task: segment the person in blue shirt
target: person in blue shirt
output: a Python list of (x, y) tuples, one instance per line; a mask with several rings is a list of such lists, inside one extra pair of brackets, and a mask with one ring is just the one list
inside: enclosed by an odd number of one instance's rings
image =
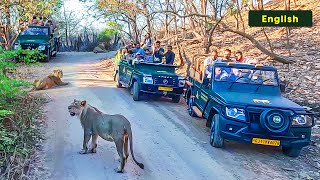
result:
[(166, 51), (165, 56), (166, 64), (168, 64), (172, 65), (174, 62), (175, 55), (173, 51), (172, 53), (172, 47), (173, 46), (169, 45), (167, 47), (167, 53)]
[(163, 61), (164, 51), (164, 50), (161, 46), (161, 42), (159, 41), (157, 41), (155, 46), (154, 53), (155, 58), (159, 59), (160, 63), (161, 62)]
[(150, 63), (154, 63), (154, 57), (152, 53), (149, 49), (146, 49), (145, 51), (144, 62)]
[(137, 43), (135, 47), (135, 48), (132, 49), (133, 53), (139, 53), (143, 58), (145, 54), (145, 52), (143, 48), (141, 48), (140, 43)]

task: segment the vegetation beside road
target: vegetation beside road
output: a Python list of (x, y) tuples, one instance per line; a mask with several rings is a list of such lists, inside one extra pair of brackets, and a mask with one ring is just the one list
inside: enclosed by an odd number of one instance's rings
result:
[[(21, 50), (5, 51), (1, 48), (0, 53), (0, 129), (0, 179), (4, 178), (7, 179), (15, 179), (24, 177), (27, 174), (30, 155), (34, 152), (36, 145), (42, 138), (37, 120), (40, 116), (42, 112), (42, 106), (45, 101), (45, 99), (39, 96), (34, 96), (27, 94), (26, 89), (31, 87), (31, 83), (22, 80), (11, 78), (10, 74), (15, 73), (16, 67), (22, 64), (33, 64), (37, 61), (36, 57), (41, 57), (40, 53), (36, 50), (27, 51)], [(22, 62), (21, 64), (17, 64), (11, 61), (22, 52), (27, 54), (21, 58)]]

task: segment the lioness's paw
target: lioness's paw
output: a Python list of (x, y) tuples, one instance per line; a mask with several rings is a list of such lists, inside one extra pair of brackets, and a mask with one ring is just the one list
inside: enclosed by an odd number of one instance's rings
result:
[(119, 169), (119, 167), (116, 169), (115, 169), (117, 173), (123, 173), (123, 169)]
[(97, 152), (96, 148), (92, 149), (89, 151), (92, 153), (96, 153)]
[(82, 150), (77, 153), (81, 154), (87, 154), (87, 151), (86, 150)]

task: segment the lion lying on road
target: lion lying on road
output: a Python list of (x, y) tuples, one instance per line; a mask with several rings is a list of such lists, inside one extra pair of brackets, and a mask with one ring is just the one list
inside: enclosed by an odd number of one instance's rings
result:
[[(134, 161), (140, 168), (144, 169), (144, 165), (136, 161), (133, 152), (133, 144), (131, 126), (130, 122), (123, 116), (118, 114), (112, 115), (105, 114), (100, 111), (96, 108), (90, 105), (85, 101), (75, 100), (68, 106), (68, 110), (71, 116), (78, 116), (84, 131), (83, 149), (80, 154), (92, 153), (96, 152), (97, 145), (97, 141), (98, 135), (106, 141), (115, 142), (116, 148), (118, 153), (120, 157), (120, 165), (117, 171), (118, 173), (122, 173), (125, 165), (125, 160), (129, 157), (128, 150), (128, 137), (130, 141), (130, 150), (132, 157)], [(89, 151), (87, 145), (92, 136), (91, 147)]]
[(70, 84), (67, 82), (62, 82), (61, 78), (63, 77), (63, 73), (61, 69), (56, 69), (58, 70), (54, 70), (53, 73), (52, 73), (43, 79), (39, 80), (35, 80), (34, 83), (34, 88), (31, 90), (39, 90), (48, 89), (56, 86), (60, 86)]

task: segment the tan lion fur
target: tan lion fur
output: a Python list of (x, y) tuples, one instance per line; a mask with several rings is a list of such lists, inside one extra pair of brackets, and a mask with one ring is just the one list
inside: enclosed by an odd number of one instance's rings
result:
[(63, 73), (61, 69), (56, 69), (51, 74), (44, 78), (39, 80), (35, 80), (34, 82), (34, 86), (33, 90), (40, 90), (49, 89), (58, 86), (68, 85), (70, 83), (66, 82), (64, 82), (60, 79), (63, 77)]

